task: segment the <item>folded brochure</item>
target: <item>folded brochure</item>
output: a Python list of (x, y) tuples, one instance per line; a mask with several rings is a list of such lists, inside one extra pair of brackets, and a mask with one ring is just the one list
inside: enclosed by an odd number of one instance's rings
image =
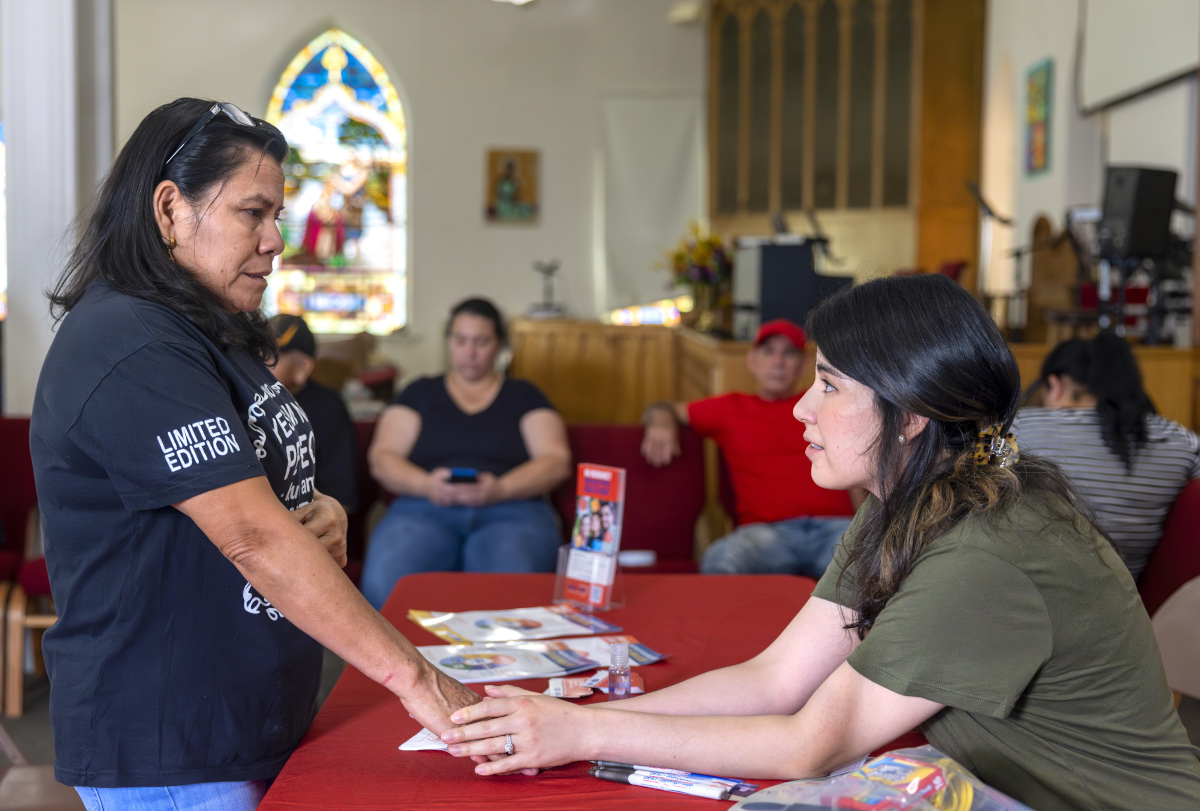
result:
[(621, 628), (568, 605), (549, 606), (449, 613), (410, 609), (408, 616), (410, 620), (451, 644), (464, 645), (479, 643), (524, 641), (621, 632)]
[(609, 635), (596, 637), (466, 645), (418, 646), (420, 653), (441, 671), (463, 683), (499, 682), (525, 679), (559, 677), (596, 668), (607, 668), (610, 662), (610, 645), (615, 642), (629, 643), (630, 665), (643, 665), (661, 661), (665, 656), (647, 647), (631, 635)]
[[(592, 695), (595, 689), (606, 695), (609, 691), (608, 683), (609, 677), (609, 670), (600, 670), (591, 676), (586, 677), (582, 676), (552, 678), (548, 680), (548, 686), (543, 694), (558, 698), (580, 698)], [(645, 692), (644, 680), (639, 672), (631, 672), (630, 677), (631, 684), (630, 695), (637, 695)]]

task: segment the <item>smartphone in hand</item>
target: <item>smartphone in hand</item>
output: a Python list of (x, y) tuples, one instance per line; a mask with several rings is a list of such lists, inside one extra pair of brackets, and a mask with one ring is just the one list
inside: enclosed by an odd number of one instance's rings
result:
[(476, 483), (478, 480), (478, 470), (471, 468), (451, 468), (448, 483)]

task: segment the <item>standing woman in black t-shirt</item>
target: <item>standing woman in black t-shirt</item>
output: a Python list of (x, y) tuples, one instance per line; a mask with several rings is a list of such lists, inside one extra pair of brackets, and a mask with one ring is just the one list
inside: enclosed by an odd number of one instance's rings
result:
[(283, 205), (286, 142), (279, 130), (231, 105), (184, 98), (163, 106), (146, 116), (118, 156), (98, 196), (94, 212), (50, 302), (61, 323), (40, 374), (32, 418), (31, 441), (50, 579), (59, 617), (45, 638), (58, 781), (75, 786), (88, 809), (247, 811), (255, 807), (314, 716), (323, 643), (374, 680), (387, 685), (422, 724), (444, 731), (451, 711), (479, 700), (476, 694), (434, 669), (394, 627), (372, 610), (339, 568), (346, 563), (345, 514), (336, 501), (316, 491), (312, 428), (303, 412), (263, 362), (274, 360), (274, 341), (258, 307), (283, 241), (277, 221)]
[(369, 452), (370, 471), (385, 489), (399, 496), (371, 535), (362, 576), (363, 595), (379, 609), (398, 580), (408, 574), (429, 571), (531, 572), (553, 571), (561, 540), (554, 514), (544, 497), (570, 474), (570, 454), (564, 422), (541, 391), (527, 381), (509, 379), (496, 370), (496, 359), (508, 336), (497, 307), (485, 299), (467, 299), (452, 309), (446, 331), (451, 367), (444, 376), (419, 379), (406, 387), (383, 413)]

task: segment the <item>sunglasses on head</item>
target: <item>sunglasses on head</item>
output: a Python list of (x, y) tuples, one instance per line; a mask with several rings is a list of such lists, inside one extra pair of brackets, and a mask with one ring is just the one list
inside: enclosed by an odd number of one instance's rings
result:
[(223, 113), (236, 123), (243, 126), (255, 127), (259, 124), (245, 112), (233, 104), (222, 102), (213, 104), (208, 110), (190, 130), (179, 145), (164, 163), (164, 169), (195, 136), (219, 114)]

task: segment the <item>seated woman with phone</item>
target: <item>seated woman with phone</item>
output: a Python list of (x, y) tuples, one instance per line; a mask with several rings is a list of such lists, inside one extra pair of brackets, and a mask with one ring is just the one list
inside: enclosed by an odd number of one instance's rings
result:
[(368, 454), (370, 469), (383, 488), (398, 496), (372, 534), (364, 564), (361, 589), (370, 603), (378, 609), (401, 576), (426, 571), (523, 572), (554, 571), (560, 538), (555, 516), (545, 496), (570, 475), (571, 460), (564, 422), (544, 394), (528, 381), (510, 379), (496, 371), (496, 358), (507, 339), (505, 324), (494, 304), (484, 299), (467, 299), (452, 309), (446, 332), (450, 367), (445, 375), (418, 379), (405, 388), (382, 414)]

